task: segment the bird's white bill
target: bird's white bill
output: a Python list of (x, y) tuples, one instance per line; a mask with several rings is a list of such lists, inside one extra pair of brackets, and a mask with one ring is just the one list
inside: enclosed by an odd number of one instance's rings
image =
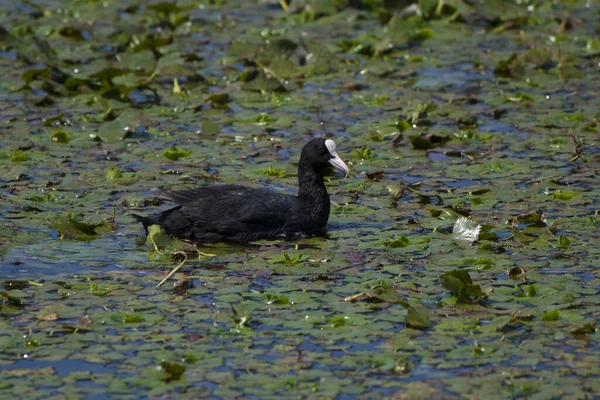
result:
[(345, 174), (349, 173), (349, 169), (342, 159), (338, 155), (336, 149), (336, 145), (334, 141), (330, 139), (325, 140), (325, 144), (329, 152), (334, 158), (330, 159), (329, 162), (334, 168), (345, 173)]
[(345, 173), (345, 174), (349, 173), (349, 169), (348, 167), (340, 157), (336, 154), (331, 154), (334, 155), (334, 158), (330, 159), (329, 162), (334, 168)]

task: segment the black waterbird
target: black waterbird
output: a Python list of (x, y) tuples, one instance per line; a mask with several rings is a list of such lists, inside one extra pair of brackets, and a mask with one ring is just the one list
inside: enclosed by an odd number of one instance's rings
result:
[(349, 169), (337, 153), (335, 143), (332, 139), (317, 138), (310, 141), (303, 147), (298, 165), (298, 176), (299, 190), (297, 196), (278, 193), (269, 190), (235, 185), (217, 185), (177, 191), (163, 190), (156, 193), (155, 197), (176, 203), (177, 206), (151, 217), (132, 214), (147, 230), (150, 225), (159, 225), (167, 233), (182, 239), (198, 242), (234, 241), (243, 242), (289, 236), (301, 236), (319, 234), (324, 232), (330, 213), (330, 200), (324, 182), (324, 171), (329, 166), (348, 174)]

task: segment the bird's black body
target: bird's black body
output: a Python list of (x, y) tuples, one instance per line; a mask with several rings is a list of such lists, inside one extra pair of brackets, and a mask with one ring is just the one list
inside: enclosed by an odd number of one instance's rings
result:
[(304, 146), (298, 166), (299, 191), (297, 196), (288, 195), (262, 189), (233, 185), (216, 185), (178, 191), (159, 191), (155, 197), (173, 202), (179, 205), (152, 217), (133, 216), (147, 228), (153, 224), (160, 225), (166, 232), (179, 238), (197, 242), (234, 241), (242, 242), (286, 236), (296, 236), (320, 234), (324, 232), (330, 214), (330, 202), (323, 178), (325, 168), (331, 165), (347, 173), (349, 169), (338, 156), (335, 150), (335, 144), (332, 140), (314, 139)]

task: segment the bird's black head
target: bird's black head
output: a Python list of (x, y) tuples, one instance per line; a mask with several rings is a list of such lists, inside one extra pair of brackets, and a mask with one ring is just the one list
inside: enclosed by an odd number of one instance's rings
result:
[(320, 138), (316, 138), (307, 143), (303, 148), (300, 159), (300, 164), (310, 164), (315, 170), (322, 170), (329, 166), (333, 166), (334, 168), (348, 174), (349, 169), (342, 159), (338, 155), (336, 149), (336, 145), (334, 141), (330, 139)]

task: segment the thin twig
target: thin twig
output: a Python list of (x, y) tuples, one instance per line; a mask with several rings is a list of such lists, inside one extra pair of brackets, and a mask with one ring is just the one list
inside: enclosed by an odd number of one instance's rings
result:
[(156, 288), (159, 288), (161, 286), (172, 276), (182, 267), (187, 260), (187, 255), (185, 252), (181, 251), (171, 253), (174, 255), (179, 254), (183, 254), (184, 258), (184, 260), (169, 273), (161, 282), (156, 285)]

